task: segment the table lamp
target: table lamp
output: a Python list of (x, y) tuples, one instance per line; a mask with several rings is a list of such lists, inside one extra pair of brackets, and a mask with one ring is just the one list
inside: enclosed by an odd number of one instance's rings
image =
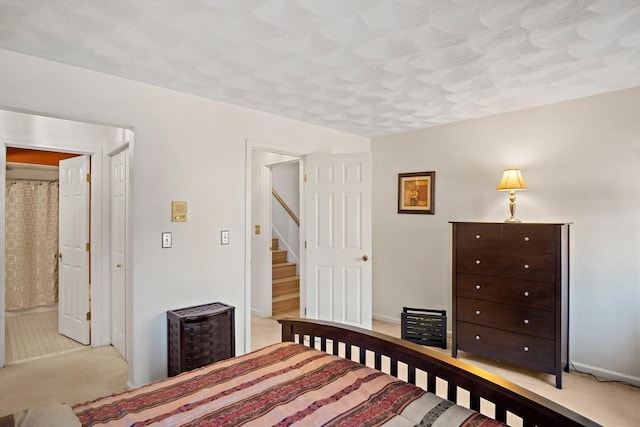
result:
[(522, 176), (520, 169), (510, 168), (512, 169), (505, 169), (501, 180), (496, 189), (496, 190), (503, 191), (507, 190), (510, 191), (509, 200), (510, 217), (505, 220), (506, 223), (517, 223), (522, 222), (514, 216), (516, 208), (516, 203), (515, 190), (526, 190), (527, 186)]

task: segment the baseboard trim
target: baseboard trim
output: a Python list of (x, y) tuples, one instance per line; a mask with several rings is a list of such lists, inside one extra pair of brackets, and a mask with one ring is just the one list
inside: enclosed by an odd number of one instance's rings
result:
[(640, 387), (640, 378), (621, 373), (616, 372), (580, 363), (571, 361), (570, 368), (574, 369), (578, 372), (590, 374), (602, 379), (621, 382), (630, 384), (637, 387)]
[(401, 322), (400, 318), (395, 318), (387, 316), (375, 314), (372, 314), (372, 319), (375, 320), (381, 321), (393, 324), (400, 324)]

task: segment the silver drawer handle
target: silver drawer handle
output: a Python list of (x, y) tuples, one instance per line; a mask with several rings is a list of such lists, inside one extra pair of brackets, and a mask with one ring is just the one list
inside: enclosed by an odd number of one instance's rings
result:
[(476, 284), (475, 287), (477, 290), (480, 290), (481, 286), (478, 284)]
[(480, 340), (480, 336), (478, 335), (476, 335), (475, 338), (476, 340)]
[(528, 236), (525, 236), (524, 239), (524, 241), (528, 242), (530, 239)]
[(477, 234), (475, 236), (476, 239), (480, 239), (481, 237), (481, 235)]
[(524, 319), (524, 323), (527, 324), (529, 324), (529, 320), (528, 319)]
[(527, 291), (525, 291), (524, 294), (525, 297), (527, 297), (531, 294)]
[(522, 349), (526, 352), (530, 351), (529, 350), (529, 347), (527, 346), (526, 346)]
[(530, 267), (530, 265), (529, 264), (525, 264), (524, 267), (525, 269), (529, 269)]
[(481, 262), (480, 260), (476, 260), (475, 262), (478, 266)]
[(481, 313), (480, 310), (476, 310), (475, 313), (477, 315), (479, 315)]

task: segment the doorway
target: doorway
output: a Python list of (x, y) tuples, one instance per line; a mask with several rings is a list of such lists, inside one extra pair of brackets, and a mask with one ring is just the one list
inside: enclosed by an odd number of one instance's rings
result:
[(7, 147), (6, 155), (5, 244), (6, 251), (5, 268), (6, 329), (7, 333), (5, 353), (7, 364), (83, 348), (83, 345), (59, 333), (58, 267), (59, 229), (59, 161), (78, 156), (71, 153), (63, 153)]
[(270, 194), (271, 208), (270, 224), (266, 224), (267, 229), (271, 231), (271, 269), (272, 273), (271, 286), (272, 295), (271, 302), (271, 316), (276, 319), (287, 317), (299, 317), (301, 312), (299, 267), (301, 263), (300, 238), (300, 160), (295, 158), (291, 160), (284, 160), (268, 165), (271, 178), (271, 190)]
[[(0, 181), (6, 181), (6, 147), (12, 147), (56, 151), (78, 154), (84, 154), (90, 157), (91, 164), (92, 187), (90, 197), (91, 234), (89, 240), (91, 244), (91, 292), (90, 311), (92, 320), (90, 325), (91, 345), (97, 347), (111, 344), (110, 289), (109, 253), (110, 249), (109, 228), (109, 184), (104, 182), (103, 175), (109, 173), (109, 160), (107, 153), (129, 143), (129, 161), (133, 160), (133, 133), (130, 129), (86, 123), (34, 114), (4, 110), (0, 110), (0, 128), (2, 132), (0, 143)], [(0, 277), (0, 367), (5, 366), (5, 278), (3, 273)], [(0, 217), (5, 217), (5, 185), (0, 187)], [(126, 275), (130, 293), (132, 263), (128, 261)], [(6, 250), (3, 244), (0, 248), (0, 259), (4, 259)], [(5, 241), (5, 227), (0, 229), (0, 240)], [(129, 314), (131, 309), (129, 304), (126, 309)]]
[[(250, 220), (252, 224), (251, 245), (251, 281), (252, 285), (251, 300), (252, 313), (260, 317), (272, 317), (274, 304), (279, 304), (282, 300), (285, 304), (294, 305), (300, 309), (300, 292), (283, 291), (282, 295), (273, 292), (274, 281), (280, 281), (280, 268), (282, 267), (291, 271), (283, 276), (298, 276), (299, 269), (303, 268), (299, 255), (300, 242), (299, 225), (291, 220), (291, 215), (299, 217), (300, 163), (298, 156), (264, 150), (252, 150), (251, 185), (252, 200)], [(285, 255), (286, 259), (281, 260), (277, 265), (273, 265), (272, 256), (274, 245), (277, 245), (279, 255)], [(297, 299), (297, 301), (285, 301), (288, 299)]]

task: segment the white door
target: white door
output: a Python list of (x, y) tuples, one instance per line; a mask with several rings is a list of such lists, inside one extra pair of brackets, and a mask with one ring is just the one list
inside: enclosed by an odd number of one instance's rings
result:
[(126, 236), (126, 190), (127, 168), (127, 154), (125, 150), (111, 158), (111, 217), (110, 224), (111, 232), (110, 245), (111, 249), (110, 268), (111, 310), (111, 343), (126, 361), (126, 270), (125, 260)]
[(59, 272), (59, 333), (69, 337), (85, 345), (90, 344), (89, 299), (89, 286), (90, 282), (89, 269), (89, 189), (90, 185), (87, 178), (89, 171), (89, 156), (79, 156), (59, 162)]
[(317, 154), (305, 156), (306, 177), (305, 194), (305, 226), (306, 254), (305, 279), (306, 293), (306, 317), (354, 325), (370, 329), (372, 321), (372, 296), (371, 249), (372, 245), (371, 212), (371, 153), (353, 153), (349, 154)]

